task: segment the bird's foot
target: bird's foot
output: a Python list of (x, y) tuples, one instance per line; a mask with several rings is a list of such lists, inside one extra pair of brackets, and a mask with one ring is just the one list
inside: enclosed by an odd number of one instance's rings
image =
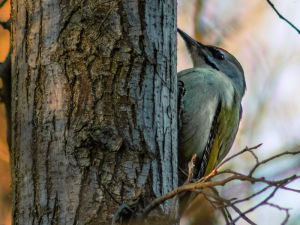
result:
[(187, 184), (189, 184), (192, 177), (193, 177), (193, 173), (195, 164), (194, 163), (196, 158), (196, 154), (193, 154), (191, 160), (188, 164), (188, 168), (189, 172), (188, 175)]
[(185, 86), (183, 81), (179, 80), (178, 81), (178, 107), (179, 109), (183, 108), (182, 101), (183, 96), (186, 94), (186, 90), (184, 86)]
[(124, 204), (122, 204), (118, 209), (116, 213), (115, 213), (111, 224), (114, 225), (115, 225), (118, 220), (127, 220), (129, 221), (132, 216), (134, 212), (128, 205)]
[(214, 176), (218, 174), (217, 168), (215, 168), (210, 174), (210, 176)]

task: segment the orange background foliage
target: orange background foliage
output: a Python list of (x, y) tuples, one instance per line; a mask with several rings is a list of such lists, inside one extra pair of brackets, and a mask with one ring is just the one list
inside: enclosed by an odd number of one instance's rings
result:
[[(8, 148), (6, 140), (6, 124), (5, 109), (4, 104), (0, 104), (0, 224), (11, 224), (11, 177), (9, 159), (9, 155)], [(8, 54), (10, 45), (10, 34), (8, 30), (4, 30), (0, 25), (0, 62), (4, 61)], [(4, 6), (0, 10), (0, 21), (5, 22), (10, 18), (10, 12), (11, 8), (10, 1), (7, 1)], [(2, 83), (0, 80), (0, 87), (2, 87)]]

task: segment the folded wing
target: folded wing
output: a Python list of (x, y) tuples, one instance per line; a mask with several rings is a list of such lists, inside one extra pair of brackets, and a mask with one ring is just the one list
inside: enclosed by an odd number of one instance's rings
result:
[[(194, 177), (199, 178), (211, 172), (215, 167), (226, 155), (230, 149), (234, 141), (238, 128), (240, 119), (241, 107), (239, 97), (230, 79), (223, 73), (210, 68), (191, 68), (178, 73), (178, 80), (183, 81), (186, 92), (182, 100), (182, 108), (180, 118), (181, 122), (181, 126), (179, 130), (179, 167), (187, 172), (187, 165), (193, 154), (197, 155), (195, 164)], [(180, 185), (187, 179), (183, 174), (179, 174)]]

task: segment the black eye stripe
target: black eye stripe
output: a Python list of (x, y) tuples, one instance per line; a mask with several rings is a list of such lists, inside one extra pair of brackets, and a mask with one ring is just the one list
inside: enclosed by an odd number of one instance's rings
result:
[(219, 50), (213, 47), (210, 46), (209, 45), (207, 49), (210, 51), (214, 58), (215, 58), (219, 60), (223, 60), (225, 59), (225, 55)]
[(204, 54), (204, 58), (205, 62), (213, 68), (219, 71), (219, 69), (216, 65), (216, 64), (210, 61), (209, 60)]

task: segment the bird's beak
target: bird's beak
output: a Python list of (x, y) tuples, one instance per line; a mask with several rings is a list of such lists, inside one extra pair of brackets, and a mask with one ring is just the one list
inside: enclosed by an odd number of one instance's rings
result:
[(178, 32), (186, 43), (187, 46), (192, 45), (198, 45), (196, 46), (204, 47), (205, 45), (201, 43), (196, 41), (187, 34), (178, 28), (177, 29)]
[(200, 67), (206, 64), (206, 60), (204, 60), (208, 57), (204, 55), (207, 55), (206, 49), (206, 45), (196, 41), (184, 32), (178, 28), (177, 29), (178, 33), (179, 33), (185, 42), (186, 45), (189, 53), (193, 62), (195, 68), (196, 67)]

